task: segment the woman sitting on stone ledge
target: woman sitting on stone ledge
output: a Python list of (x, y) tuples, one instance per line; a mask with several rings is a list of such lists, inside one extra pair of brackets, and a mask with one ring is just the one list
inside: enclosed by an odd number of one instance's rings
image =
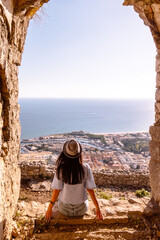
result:
[(100, 209), (99, 205), (94, 192), (95, 184), (93, 176), (90, 167), (87, 163), (83, 163), (82, 154), (82, 148), (80, 143), (74, 140), (69, 141), (65, 142), (62, 153), (60, 155), (57, 160), (57, 166), (55, 175), (51, 185), (53, 192), (52, 197), (45, 215), (45, 218), (48, 222), (51, 218), (52, 214), (52, 208), (56, 201), (59, 195), (58, 205), (58, 209), (60, 213), (66, 216), (83, 216), (88, 209), (87, 191), (88, 192), (96, 208), (96, 215), (97, 219), (102, 220), (103, 218)]

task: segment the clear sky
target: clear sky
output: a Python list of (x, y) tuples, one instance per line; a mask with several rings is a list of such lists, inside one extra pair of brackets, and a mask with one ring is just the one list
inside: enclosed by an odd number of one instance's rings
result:
[(20, 85), (19, 83), (20, 97), (39, 98), (154, 98), (155, 90), (155, 57), (156, 53), (154, 43), (149, 29), (144, 24), (132, 7), (122, 6), (123, 0), (50, 0), (50, 3), (44, 5), (44, 13), (38, 13), (39, 17), (34, 20), (31, 20), (26, 41), (21, 65), (19, 73)]

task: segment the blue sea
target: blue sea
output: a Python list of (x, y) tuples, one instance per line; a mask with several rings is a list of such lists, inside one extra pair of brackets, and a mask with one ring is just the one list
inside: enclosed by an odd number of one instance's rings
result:
[(127, 132), (140, 132), (149, 130), (149, 126), (153, 124), (154, 120), (154, 100), (149, 99), (141, 100), (129, 100), (89, 99), (20, 99), (19, 103), (21, 107), (20, 119), (22, 128), (21, 139), (27, 139), (42, 136), (53, 134), (70, 132), (73, 131), (78, 131), (82, 130), (86, 132), (95, 133), (104, 133)]

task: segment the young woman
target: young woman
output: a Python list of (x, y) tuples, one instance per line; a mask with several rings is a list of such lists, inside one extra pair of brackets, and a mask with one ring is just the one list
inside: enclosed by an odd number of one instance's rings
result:
[(86, 212), (88, 208), (87, 192), (88, 192), (95, 206), (96, 210), (96, 215), (97, 219), (101, 220), (103, 219), (98, 202), (95, 195), (94, 190), (96, 187), (90, 166), (86, 163), (83, 163), (82, 156), (82, 148), (79, 142), (73, 140), (65, 142), (62, 153), (60, 155), (57, 160), (57, 166), (55, 175), (51, 185), (53, 192), (52, 197), (45, 215), (45, 218), (48, 222), (51, 218), (52, 214), (52, 208), (56, 201), (59, 195), (58, 208), (60, 213), (66, 216), (83, 216)]

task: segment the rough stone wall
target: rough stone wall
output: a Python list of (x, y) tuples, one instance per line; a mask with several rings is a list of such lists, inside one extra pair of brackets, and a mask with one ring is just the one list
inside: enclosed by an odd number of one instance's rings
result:
[(45, 178), (52, 178), (53, 176), (54, 169), (53, 165), (48, 165), (43, 161), (33, 161), (31, 162), (21, 161), (19, 164), (21, 171), (21, 179), (24, 180), (38, 179)]
[(129, 187), (137, 189), (145, 188), (149, 189), (150, 188), (149, 173), (150, 172), (132, 171), (115, 171), (117, 170), (111, 171), (110, 170), (108, 171), (103, 172), (98, 171), (94, 171), (93, 173), (95, 181), (95, 182), (97, 186), (110, 187), (114, 186), (115, 187), (121, 187), (119, 188), (125, 187)]
[[(0, 6), (0, 76), (0, 151), (0, 219), (0, 239), (9, 239), (11, 228), (11, 223), (14, 212), (19, 195), (20, 183), (20, 170), (18, 166), (18, 160), (20, 145), (20, 132), (19, 113), (20, 111), (18, 103), (18, 67), (21, 62), (21, 56), (23, 51), (23, 47), (24, 43), (28, 24), (28, 20), (23, 18), (14, 16), (13, 13), (13, 5), (8, 0), (8, 5), (4, 5), (1, 1)], [(6, 9), (6, 6), (10, 6), (10, 10)], [(7, 4), (7, 1), (4, 2)]]
[[(146, 188), (150, 188), (149, 176), (149, 172), (144, 172), (140, 170), (138, 171), (139, 170), (133, 171), (135, 170), (127, 171), (123, 170), (119, 171), (115, 170), (107, 170), (103, 171), (94, 171), (93, 173), (96, 185), (98, 186), (109, 187), (113, 186), (120, 187), (131, 187), (135, 188), (140, 189), (144, 187)], [(21, 179), (24, 180), (35, 180), (39, 179), (40, 180), (45, 178), (48, 179), (52, 179), (54, 175), (54, 168), (52, 164), (47, 164), (43, 161), (35, 161), (29, 162), (24, 161), (20, 162), (21, 175)]]
[(142, 18), (145, 24), (150, 28), (157, 50), (156, 63), (156, 67), (155, 69), (157, 74), (156, 76), (156, 80), (155, 109), (155, 121), (154, 125), (150, 127), (150, 132), (152, 139), (150, 143), (151, 160), (149, 164), (150, 177), (150, 181), (152, 192), (152, 196), (155, 201), (160, 205), (160, 1), (158, 0), (125, 0), (124, 5), (133, 5), (135, 10), (135, 11), (139, 13), (140, 18)]
[(25, 41), (29, 21), (33, 14), (37, 11), (44, 1), (40, 1), (31, 0), (33, 1), (0, 0), (0, 239), (10, 239), (11, 225), (14, 212), (19, 195), (20, 185), (20, 169), (18, 165), (19, 152), (20, 148), (20, 133), (21, 131), (19, 119), (20, 108), (18, 104), (18, 67), (21, 63), (21, 58)]

